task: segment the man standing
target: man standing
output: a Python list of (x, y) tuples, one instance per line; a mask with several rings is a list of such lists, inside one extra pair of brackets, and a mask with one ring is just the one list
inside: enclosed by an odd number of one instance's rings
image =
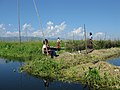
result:
[(88, 44), (89, 49), (93, 49), (93, 43), (92, 39), (93, 39), (91, 31), (90, 33), (89, 36), (90, 34), (89, 39), (89, 46)]
[(60, 38), (58, 37), (56, 45), (57, 49), (60, 50)]

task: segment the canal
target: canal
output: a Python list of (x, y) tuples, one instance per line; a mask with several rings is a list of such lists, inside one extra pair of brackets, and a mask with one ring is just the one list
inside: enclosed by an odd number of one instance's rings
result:
[(116, 66), (120, 66), (120, 58), (115, 58), (117, 59), (108, 60), (107, 62), (111, 64)]
[(6, 59), (0, 59), (0, 90), (88, 90), (88, 88), (85, 88), (84, 85), (73, 83), (66, 83), (58, 81), (48, 81), (38, 78), (35, 77), (30, 75), (25, 72), (23, 72), (21, 73), (19, 69), (20, 69), (21, 65), (25, 64), (22, 62), (14, 61), (10, 61)]

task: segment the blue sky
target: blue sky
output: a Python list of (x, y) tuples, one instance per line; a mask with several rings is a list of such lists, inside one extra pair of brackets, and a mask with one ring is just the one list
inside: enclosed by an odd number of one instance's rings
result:
[[(73, 32), (76, 37), (77, 38), (81, 37), (82, 39), (83, 30), (82, 28), (85, 23), (87, 31), (88, 32), (93, 32), (94, 37), (99, 38), (101, 38), (105, 36), (105, 32), (108, 38), (120, 38), (119, 33), (120, 35), (120, 0), (35, 0), (40, 16), (41, 21), (43, 29), (42, 29), (45, 34), (45, 37), (49, 36), (50, 37), (56, 37), (60, 36), (61, 37), (65, 37), (72, 38)], [(41, 36), (41, 32), (40, 27), (38, 20), (38, 18), (34, 7), (33, 0), (20, 0), (20, 13), (21, 27), (22, 35), (37, 36)], [(1, 35), (13, 36), (18, 33), (17, 30), (17, 0), (0, 0), (0, 31), (5, 31), (1, 33), (3, 34)]]

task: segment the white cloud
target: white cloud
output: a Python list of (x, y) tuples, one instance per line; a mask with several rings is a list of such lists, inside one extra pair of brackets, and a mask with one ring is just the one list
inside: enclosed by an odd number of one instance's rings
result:
[(66, 26), (65, 22), (63, 22), (59, 25), (54, 25), (54, 23), (50, 21), (47, 23), (47, 26), (44, 30), (45, 37), (55, 37), (62, 36), (63, 31), (65, 30)]
[(5, 28), (4, 24), (0, 24), (0, 31), (6, 30), (5, 29)]
[(56, 32), (59, 32), (65, 29), (66, 27), (65, 21), (64, 23), (63, 21), (60, 25), (56, 25), (55, 28), (55, 29), (59, 31)]
[(5, 34), (6, 29), (4, 25), (5, 24), (0, 24), (0, 35), (2, 38)]
[(40, 37), (44, 35), (42, 33), (39, 29), (38, 31), (34, 31), (31, 36), (36, 37)]
[(22, 34), (24, 36), (31, 36), (32, 33), (34, 29), (31, 24), (29, 24), (25, 23), (22, 27), (22, 31), (23, 29)]
[(94, 36), (95, 39), (100, 40), (101, 38), (101, 40), (105, 39), (105, 33), (103, 32), (97, 32)]
[(53, 25), (53, 22), (49, 21), (47, 23), (48, 27), (49, 26)]
[[(39, 37), (43, 37), (43, 34), (44, 32), (44, 37), (47, 38), (56, 38), (58, 37), (72, 39), (73, 37), (73, 33), (74, 35), (74, 39), (80, 39), (84, 38), (83, 35), (84, 37), (83, 29), (82, 27), (78, 27), (78, 28), (72, 30), (71, 32), (65, 31), (66, 30), (66, 26), (67, 26), (65, 22), (61, 22), (60, 24), (55, 24), (51, 21), (50, 21), (46, 23), (46, 27), (43, 28), (43, 32), (39, 29), (40, 30), (35, 30), (31, 24), (27, 23), (26, 23), (22, 26), (21, 35), (24, 36), (28, 36)], [(6, 25), (0, 24), (0, 31), (4, 31), (4, 34), (1, 35), (4, 35), (6, 37), (18, 37), (19, 33), (18, 30), (17, 26), (16, 28), (13, 24), (10, 24)]]
[(80, 27), (78, 28), (73, 30), (72, 33), (77, 34), (81, 34), (83, 30), (82, 31), (82, 27)]
[(78, 27), (77, 29), (73, 29), (73, 31), (69, 32), (67, 36), (68, 36), (69, 39), (74, 39), (72, 38), (77, 39), (83, 38), (84, 34), (83, 29), (82, 27)]
[(18, 31), (14, 32), (16, 31), (13, 32), (7, 31), (5, 35), (7, 37), (18, 37), (19, 33)]
[(9, 24), (7, 25), (11, 27), (12, 25), (13, 24)]
[[(66, 26), (65, 22), (63, 22), (57, 25), (50, 21), (46, 23), (47, 26), (43, 29), (43, 33), (42, 31), (40, 30), (35, 30), (31, 24), (26, 23), (22, 26), (21, 35), (24, 36), (28, 36), (39, 37), (43, 37), (43, 34), (44, 32), (44, 37), (47, 37), (45, 38), (50, 37), (58, 37), (62, 36), (66, 27)], [(16, 27), (12, 24), (4, 25), (5, 24), (0, 24), (0, 36), (3, 37), (3, 36), (6, 37), (16, 37), (14, 36), (18, 37), (19, 31), (18, 33), (18, 28)]]

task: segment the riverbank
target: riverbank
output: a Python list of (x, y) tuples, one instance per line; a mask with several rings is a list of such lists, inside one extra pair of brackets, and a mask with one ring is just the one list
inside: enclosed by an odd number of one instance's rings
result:
[(60, 56), (56, 58), (51, 60), (50, 58), (44, 58), (41, 60), (36, 60), (28, 62), (29, 63), (24, 66), (24, 70), (31, 74), (36, 75), (34, 76), (45, 77), (49, 77), (54, 79), (57, 80), (72, 82), (81, 82), (90, 86), (95, 89), (108, 88), (113, 89), (120, 88), (120, 67), (114, 66), (106, 62), (106, 60), (114, 58), (119, 56), (120, 54), (120, 48), (111, 48), (109, 49), (105, 49), (95, 50), (92, 52), (86, 55), (85, 54), (71, 53), (65, 52), (60, 54)]

